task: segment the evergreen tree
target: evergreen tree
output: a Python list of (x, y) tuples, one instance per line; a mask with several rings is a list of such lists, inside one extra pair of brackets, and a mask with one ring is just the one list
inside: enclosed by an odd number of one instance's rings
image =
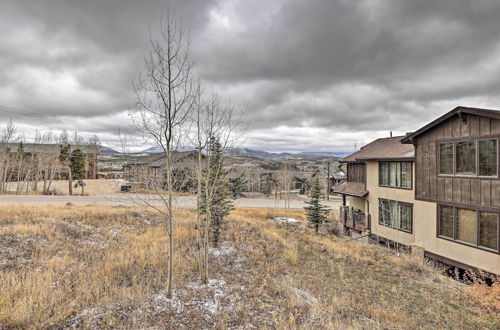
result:
[(244, 188), (247, 183), (246, 179), (245, 181), (240, 175), (240, 177), (230, 178), (229, 181), (229, 188), (231, 192), (233, 198), (236, 199), (243, 196), (243, 194)]
[(84, 195), (84, 188), (85, 184), (82, 180), (85, 178), (85, 174), (86, 154), (80, 149), (76, 149), (71, 152), (69, 159), (70, 159), (70, 169), (72, 174), (72, 178), (78, 181), (74, 184), (76, 189), (79, 185), (82, 190), (82, 195)]
[(306, 210), (308, 220), (315, 229), (316, 233), (319, 233), (319, 228), (322, 223), (326, 221), (329, 211), (328, 207), (320, 203), (321, 193), (321, 188), (319, 180), (316, 178), (312, 184), (310, 195), (310, 200), (305, 203), (309, 205), (303, 208)]
[(267, 197), (271, 196), (273, 189), (274, 185), (274, 181), (272, 177), (272, 174), (266, 174), (262, 185), (261, 192)]
[(69, 184), (68, 189), (69, 195), (72, 195), (72, 176), (70, 156), (71, 151), (71, 147), (69, 143), (63, 143), (65, 144), (61, 144), (60, 148), (59, 161), (64, 165), (68, 167), (68, 180)]
[(229, 182), (226, 177), (227, 173), (223, 167), (223, 150), (218, 138), (211, 137), (209, 147), (209, 153), (208, 168), (204, 170), (205, 174), (202, 184), (201, 197), (201, 206), (202, 214), (207, 214), (207, 206), (210, 212), (209, 237), (215, 247), (220, 241), (225, 225), (224, 219), (229, 213), (233, 207), (231, 199), (232, 194), (229, 188)]

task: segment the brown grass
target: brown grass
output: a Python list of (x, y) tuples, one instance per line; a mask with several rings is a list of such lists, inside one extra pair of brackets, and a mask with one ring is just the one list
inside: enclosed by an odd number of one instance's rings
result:
[[(211, 285), (201, 287), (197, 278), (194, 215), (191, 211), (176, 209), (175, 297), (171, 300), (164, 298), (166, 259), (166, 238), (163, 219), (151, 209), (134, 207), (61, 206), (57, 207), (5, 207), (0, 208), (0, 328), (59, 328), (72, 327), (95, 328), (139, 328), (156, 327), (179, 328), (235, 327), (284, 328), (495, 328), (499, 326), (498, 310), (490, 306), (497, 303), (498, 287), (468, 287), (443, 276), (427, 263), (407, 255), (399, 256), (388, 250), (355, 242), (346, 242), (334, 236), (316, 235), (306, 225), (303, 212), (237, 208), (229, 217), (225, 240), (221, 247), (212, 251), (210, 265)], [(278, 215), (304, 220), (294, 224), (283, 224), (273, 220)]]

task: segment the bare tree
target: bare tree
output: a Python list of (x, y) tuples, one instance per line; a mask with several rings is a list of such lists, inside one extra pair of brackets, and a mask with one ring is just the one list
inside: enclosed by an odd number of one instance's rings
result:
[(121, 148), (120, 152), (123, 154), (127, 153), (128, 149), (128, 139), (126, 135), (122, 134), (121, 129), (118, 129), (118, 137), (120, 144), (120, 148)]
[(92, 178), (97, 180), (98, 176), (98, 158), (100, 154), (101, 150), (101, 142), (98, 136), (97, 135), (93, 135), (88, 138), (87, 144), (91, 147), (90, 148), (92, 160)]
[[(241, 120), (241, 116), (235, 118), (235, 109), (230, 105), (222, 105), (219, 97), (213, 92), (207, 101), (198, 103), (195, 120), (196, 124), (196, 141), (198, 152), (197, 181), (198, 181), (197, 205), (197, 231), (200, 272), (201, 279), (204, 284), (208, 284), (208, 265), (209, 243), (209, 235), (212, 219), (213, 203), (220, 191), (218, 186), (219, 182), (218, 177), (213, 177), (220, 175), (223, 164), (223, 158), (217, 158), (218, 160), (214, 162), (216, 155), (210, 154), (213, 149), (213, 143), (221, 144), (218, 148), (223, 152), (231, 141), (238, 138), (234, 136), (235, 129), (239, 124)], [(206, 157), (202, 157), (202, 151), (205, 151)], [(203, 205), (200, 203), (203, 198)]]
[(168, 239), (168, 272), (167, 295), (171, 298), (173, 287), (174, 225), (173, 210), (173, 193), (174, 179), (172, 167), (173, 163), (173, 153), (181, 146), (189, 131), (188, 120), (195, 104), (197, 90), (192, 71), (193, 63), (191, 59), (189, 37), (183, 29), (181, 21), (177, 20), (174, 13), (169, 12), (161, 23), (160, 37), (155, 38), (150, 31), (150, 50), (144, 61), (144, 71), (134, 83), (134, 88), (137, 98), (137, 105), (138, 111), (133, 120), (134, 125), (138, 130), (152, 139), (161, 149), (165, 157), (165, 191), (160, 190), (156, 193), (162, 204), (162, 208), (157, 207), (153, 204), (147, 203), (166, 216), (166, 228)]
[(8, 189), (8, 182), (12, 180), (12, 175), (14, 174), (13, 167), (15, 161), (15, 157), (13, 157), (11, 148), (12, 146), (10, 144), (18, 141), (17, 135), (17, 129), (12, 119), (10, 119), (5, 126), (1, 129), (0, 134), (0, 192), (5, 193)]

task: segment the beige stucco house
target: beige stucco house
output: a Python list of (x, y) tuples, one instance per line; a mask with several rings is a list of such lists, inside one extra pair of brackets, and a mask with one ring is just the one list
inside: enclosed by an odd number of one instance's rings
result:
[(500, 111), (458, 107), (418, 130), (405, 136), (378, 139), (342, 160), (347, 166), (348, 182), (336, 188), (335, 192), (343, 196), (343, 206), (340, 213), (340, 219), (349, 230), (367, 233), (371, 238), (394, 246), (423, 251), (426, 257), (464, 269), (477, 269), (500, 275), (500, 226), (499, 222), (500, 206), (499, 153), (498, 144), (500, 136)]

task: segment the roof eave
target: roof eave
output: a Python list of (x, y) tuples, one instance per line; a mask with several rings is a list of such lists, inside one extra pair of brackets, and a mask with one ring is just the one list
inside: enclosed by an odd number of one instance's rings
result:
[(373, 157), (369, 158), (364, 158), (361, 160), (366, 161), (414, 161), (415, 159), (415, 157), (392, 157), (388, 158), (380, 157)]
[(401, 142), (405, 144), (413, 144), (415, 138), (452, 117), (456, 114), (461, 113), (471, 114), (480, 116), (493, 118), (500, 119), (500, 111), (496, 110), (488, 109), (477, 108), (458, 106), (457, 107), (424, 126), (418, 130), (404, 137)]
[(344, 195), (355, 197), (362, 198), (368, 195), (369, 192), (367, 190), (365, 193), (361, 194), (357, 194), (345, 192), (342, 192), (333, 190), (333, 193)]

